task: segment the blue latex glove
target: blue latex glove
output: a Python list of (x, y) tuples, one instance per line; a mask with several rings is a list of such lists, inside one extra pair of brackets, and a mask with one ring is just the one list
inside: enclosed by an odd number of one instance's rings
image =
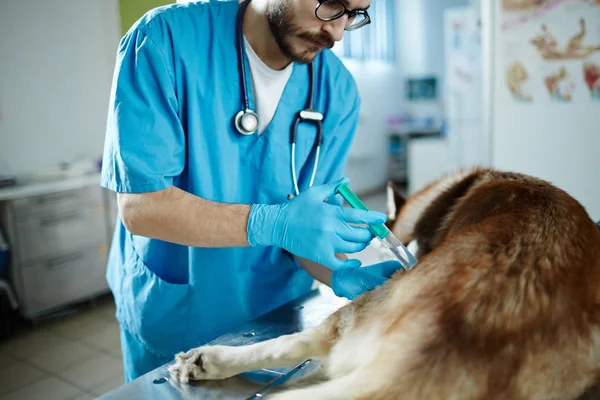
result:
[(343, 182), (348, 182), (347, 177), (336, 182), (324, 185), (311, 187), (287, 203), (275, 205), (252, 205), (247, 227), (250, 246), (274, 246), (282, 248), (297, 256), (313, 261), (332, 269), (347, 267), (357, 267), (361, 265), (360, 260), (341, 260), (336, 257), (336, 253), (352, 254), (364, 250), (373, 238), (373, 234), (365, 227), (352, 226), (348, 223), (365, 224), (382, 224), (388, 217), (383, 213), (343, 207), (336, 204), (329, 204), (323, 201), (336, 195), (336, 189)]
[(377, 287), (389, 279), (397, 270), (402, 269), (401, 264), (397, 261), (392, 260), (364, 267), (336, 269), (332, 272), (331, 285), (332, 290), (337, 296), (346, 298), (352, 300), (360, 295)]

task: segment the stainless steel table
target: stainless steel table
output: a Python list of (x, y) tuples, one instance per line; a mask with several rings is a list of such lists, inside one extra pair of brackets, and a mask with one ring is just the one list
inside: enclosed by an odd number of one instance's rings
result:
[[(168, 369), (169, 363), (103, 396), (100, 400), (122, 400), (151, 399), (178, 400), (182, 399), (239, 400), (258, 399), (257, 393), (267, 389), (271, 393), (278, 391), (278, 384), (293, 371), (295, 366), (273, 370), (262, 370), (225, 380), (204, 382), (181, 385), (168, 379)], [(344, 299), (336, 297), (329, 288), (322, 286), (309, 294), (243, 326), (239, 329), (214, 340), (209, 344), (241, 345), (261, 341), (302, 330), (317, 325), (340, 307), (348, 302)], [(600, 400), (600, 384), (597, 384), (578, 400)], [(318, 366), (317, 362), (311, 362), (294, 375), (292, 379), (303, 376)]]
[[(182, 384), (169, 380), (168, 367), (172, 362), (158, 368), (119, 388), (99, 398), (103, 400), (133, 399), (200, 399), (245, 400), (264, 390), (276, 391), (279, 384), (292, 374), (294, 379), (302, 376), (319, 366), (316, 362), (310, 361), (299, 366), (293, 366), (272, 370), (261, 370), (224, 380)], [(335, 296), (328, 287), (322, 286), (307, 295), (285, 305), (241, 327), (237, 330), (222, 336), (209, 343), (235, 346), (257, 342), (300, 331), (317, 325), (348, 301)]]

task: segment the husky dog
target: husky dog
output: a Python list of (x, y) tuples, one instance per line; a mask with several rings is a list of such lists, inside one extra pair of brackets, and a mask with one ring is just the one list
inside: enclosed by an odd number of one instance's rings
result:
[(545, 181), (529, 176), (486, 169), (471, 169), (448, 175), (426, 187), (406, 200), (392, 190), (393, 217), (388, 225), (404, 244), (417, 240), (419, 261), (413, 270), (396, 272), (390, 280), (339, 309), (321, 324), (305, 331), (242, 347), (203, 346), (178, 355), (169, 371), (181, 381), (223, 379), (251, 370), (295, 365), (309, 358), (322, 360), (324, 375), (319, 383), (276, 393), (272, 399), (377, 400), (397, 399), (492, 400), (560, 400), (577, 399), (598, 381), (600, 374), (600, 231), (582, 206), (567, 193)]

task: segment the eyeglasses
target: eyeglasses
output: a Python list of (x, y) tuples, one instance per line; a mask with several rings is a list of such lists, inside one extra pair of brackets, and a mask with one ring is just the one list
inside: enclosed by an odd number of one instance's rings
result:
[(345, 30), (355, 30), (364, 26), (371, 22), (370, 18), (366, 10), (348, 10), (342, 2), (337, 0), (318, 0), (319, 3), (316, 8), (315, 14), (321, 21), (333, 21), (347, 14), (349, 16), (345, 26)]

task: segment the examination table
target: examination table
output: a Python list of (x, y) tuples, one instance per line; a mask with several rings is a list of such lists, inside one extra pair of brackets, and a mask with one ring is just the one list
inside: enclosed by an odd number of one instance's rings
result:
[[(298, 365), (280, 369), (255, 371), (250, 374), (219, 381), (194, 382), (187, 385), (170, 381), (167, 369), (170, 364), (166, 364), (127, 384), (99, 398), (102, 400), (129, 400), (144, 399), (177, 400), (183, 399), (238, 400), (246, 400), (259, 399), (275, 392), (285, 384), (303, 376), (319, 366), (316, 361), (308, 360)], [(336, 297), (329, 288), (322, 286), (308, 294), (273, 311), (237, 329), (216, 339), (208, 344), (239, 345), (248, 344), (295, 332), (318, 325), (337, 309), (346, 304), (347, 300)], [(600, 383), (583, 396), (578, 400), (600, 400)]]
[[(309, 360), (298, 365), (272, 370), (253, 371), (249, 374), (219, 381), (194, 382), (189, 384), (181, 384), (175, 381), (171, 381), (167, 370), (170, 363), (160, 367), (100, 397), (101, 400), (117, 400), (154, 399), (175, 400), (185, 399), (236, 400), (257, 399), (275, 392), (281, 384), (303, 376), (318, 366), (317, 362)], [(219, 337), (207, 344), (239, 345), (257, 342), (296, 332), (318, 325), (336, 310), (349, 301), (336, 297), (328, 287), (321, 286), (306, 295), (279, 308), (243, 326), (239, 329)]]

